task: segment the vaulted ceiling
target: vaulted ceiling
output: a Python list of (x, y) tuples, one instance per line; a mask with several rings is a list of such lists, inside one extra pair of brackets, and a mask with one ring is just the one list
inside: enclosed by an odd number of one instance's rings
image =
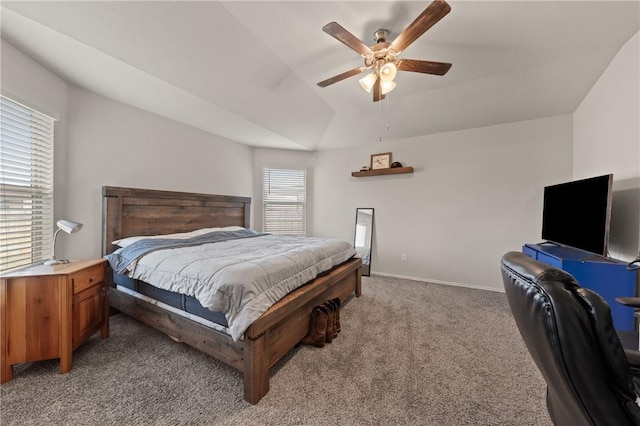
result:
[(330, 149), (476, 127), (572, 113), (625, 42), (640, 29), (640, 2), (632, 1), (451, 1), (451, 12), (404, 51), (400, 57), (453, 63), (448, 75), (440, 76), (403, 72), (396, 77), (397, 88), (382, 101), (374, 104), (355, 76), (322, 89), (315, 83), (363, 64), (362, 57), (322, 31), (324, 25), (334, 20), (369, 45), (374, 44), (373, 33), (381, 27), (390, 30), (390, 42), (428, 6), (430, 1), (391, 2), (385, 1), (231, 1), (227, 2), (207, 1), (86, 1), (2, 1), (1, 31), (4, 39), (70, 83), (99, 94), (251, 146), (309, 150)]

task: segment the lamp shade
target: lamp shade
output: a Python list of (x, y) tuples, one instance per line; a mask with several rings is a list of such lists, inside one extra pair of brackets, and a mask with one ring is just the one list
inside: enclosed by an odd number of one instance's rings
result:
[(362, 88), (368, 93), (370, 93), (372, 88), (376, 81), (376, 77), (375, 73), (371, 73), (366, 76), (360, 79), (359, 82)]
[(381, 93), (384, 95), (388, 94), (390, 92), (396, 87), (396, 83), (392, 81), (382, 81), (381, 84)]
[(397, 69), (396, 65), (392, 62), (387, 62), (387, 63), (383, 65), (380, 69), (379, 73), (380, 75), (380, 79), (384, 82), (392, 82), (395, 77), (397, 73)]
[(55, 248), (57, 236), (60, 231), (70, 234), (77, 232), (82, 229), (83, 225), (80, 223), (67, 220), (58, 220), (56, 224), (58, 228), (55, 232), (53, 236), (53, 240), (52, 247), (53, 254), (52, 258), (44, 262), (44, 265), (50, 266), (53, 265), (69, 263), (69, 260), (65, 259), (57, 259), (55, 256)]
[(83, 227), (83, 224), (71, 221), (65, 220), (59, 220), (58, 222), (57, 220), (57, 225), (60, 229), (69, 234), (77, 232)]

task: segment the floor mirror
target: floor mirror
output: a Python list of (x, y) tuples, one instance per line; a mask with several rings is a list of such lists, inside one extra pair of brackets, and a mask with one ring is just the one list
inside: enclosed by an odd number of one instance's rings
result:
[(354, 246), (358, 256), (362, 258), (363, 267), (362, 268), (362, 276), (370, 276), (373, 228), (374, 212), (374, 208), (357, 208), (356, 213), (356, 221), (354, 242)]

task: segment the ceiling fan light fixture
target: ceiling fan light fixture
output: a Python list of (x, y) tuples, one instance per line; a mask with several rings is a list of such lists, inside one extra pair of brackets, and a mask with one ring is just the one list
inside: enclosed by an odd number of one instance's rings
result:
[(381, 81), (381, 91), (382, 95), (385, 95), (392, 91), (396, 86), (396, 83), (392, 81)]
[(376, 77), (375, 73), (371, 73), (366, 76), (360, 79), (359, 82), (362, 88), (368, 93), (370, 93), (376, 81)]
[(397, 68), (394, 62), (387, 62), (381, 67), (379, 72), (381, 80), (384, 82), (392, 82), (395, 77), (397, 74)]

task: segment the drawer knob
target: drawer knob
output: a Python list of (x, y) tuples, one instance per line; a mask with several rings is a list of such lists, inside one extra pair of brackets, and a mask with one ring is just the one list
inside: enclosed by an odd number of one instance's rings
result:
[(94, 278), (92, 277), (89, 278), (89, 283), (92, 283), (94, 280)]

